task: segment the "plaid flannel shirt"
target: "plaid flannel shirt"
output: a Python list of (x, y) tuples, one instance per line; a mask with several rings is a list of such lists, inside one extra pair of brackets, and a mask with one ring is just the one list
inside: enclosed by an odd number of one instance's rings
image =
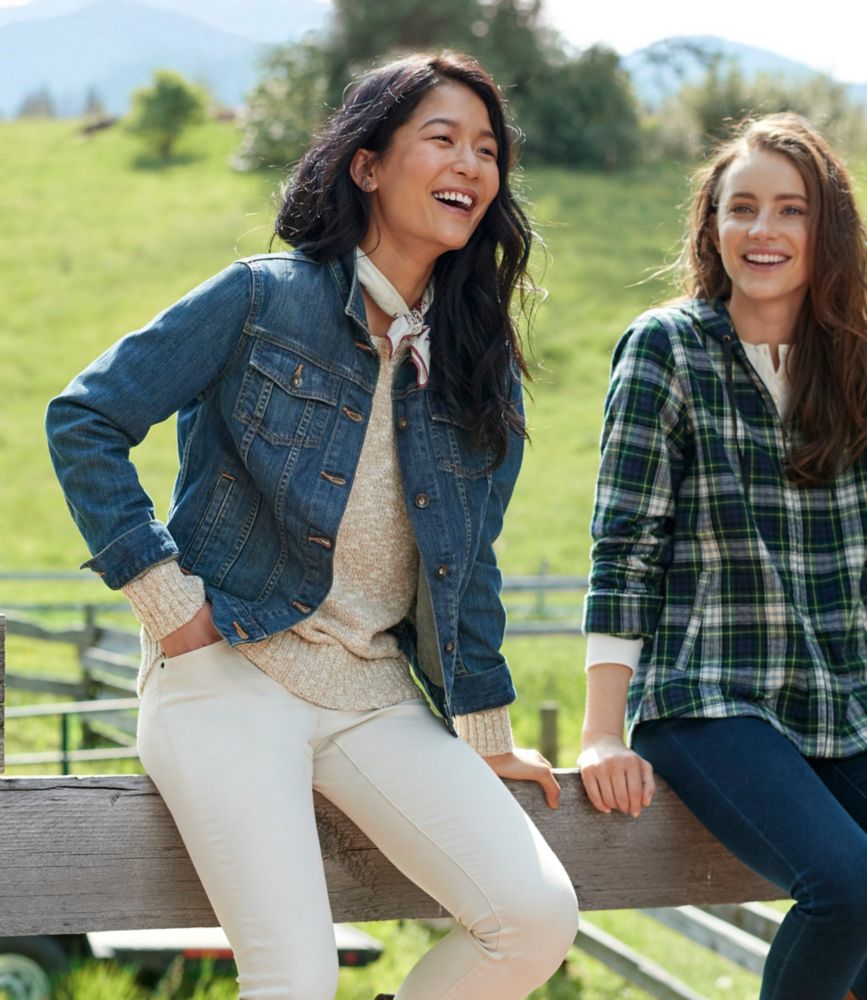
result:
[(645, 638), (641, 659), (631, 684), (628, 705), (629, 728), (655, 718), (757, 716), (778, 728), (807, 756), (840, 757), (867, 750), (867, 457), (823, 487), (799, 488), (785, 478), (782, 466), (794, 433), (781, 419), (765, 386), (751, 366), (722, 304), (695, 300), (645, 313), (637, 319), (615, 348), (602, 437), (602, 456), (592, 528), (592, 569), (585, 609), (584, 631)]

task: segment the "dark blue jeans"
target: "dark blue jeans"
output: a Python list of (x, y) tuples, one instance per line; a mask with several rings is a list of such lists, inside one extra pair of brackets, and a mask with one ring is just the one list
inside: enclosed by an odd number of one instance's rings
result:
[(635, 732), (634, 749), (647, 760), (705, 826), (743, 862), (791, 895), (796, 903), (784, 919), (766, 961), (760, 1000), (842, 1000), (851, 989), (859, 1000), (867, 1000), (867, 753), (836, 759), (804, 758), (790, 741), (761, 720), (746, 717), (730, 719), (672, 719), (642, 723)]

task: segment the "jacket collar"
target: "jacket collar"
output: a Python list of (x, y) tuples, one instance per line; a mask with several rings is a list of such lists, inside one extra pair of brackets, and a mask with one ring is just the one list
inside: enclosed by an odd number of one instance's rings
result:
[(344, 302), (344, 313), (357, 324), (369, 335), (369, 331), (361, 286), (358, 280), (354, 250), (327, 262), (332, 274), (337, 283), (341, 298)]

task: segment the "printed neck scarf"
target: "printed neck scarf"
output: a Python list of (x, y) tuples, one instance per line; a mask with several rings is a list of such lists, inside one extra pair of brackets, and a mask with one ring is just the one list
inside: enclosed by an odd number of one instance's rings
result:
[(433, 282), (429, 283), (416, 307), (410, 308), (396, 289), (361, 249), (356, 247), (356, 264), (358, 279), (364, 289), (380, 309), (394, 319), (385, 335), (389, 343), (391, 358), (404, 338), (408, 340), (410, 355), (417, 371), (417, 385), (422, 388), (428, 384), (430, 365), (430, 347), (429, 326), (425, 323), (424, 316), (433, 301)]

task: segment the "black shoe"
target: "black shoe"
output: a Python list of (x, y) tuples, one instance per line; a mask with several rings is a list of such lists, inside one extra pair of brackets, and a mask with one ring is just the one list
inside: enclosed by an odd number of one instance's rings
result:
[(378, 994), (373, 1000), (394, 1000), (394, 994)]

